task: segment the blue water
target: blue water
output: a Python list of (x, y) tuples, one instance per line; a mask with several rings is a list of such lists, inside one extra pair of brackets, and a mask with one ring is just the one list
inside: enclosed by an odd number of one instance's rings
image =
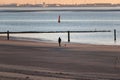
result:
[[(96, 44), (108, 44), (120, 45), (120, 11), (93, 11), (95, 12), (89, 11), (41, 11), (37, 12), (1, 12), (0, 15), (0, 31), (3, 32), (8, 30), (11, 31), (77, 31), (96, 30), (111, 30), (112, 32), (102, 33), (71, 33), (71, 42), (85, 43)], [(19, 34), (13, 35), (11, 36), (24, 37), (28, 37), (33, 38), (44, 39), (54, 41), (56, 42), (58, 37), (60, 36), (62, 39), (62, 41), (67, 42), (67, 34), (65, 33), (60, 34), (60, 33), (55, 34), (50, 33), (52, 34), (43, 33), (45, 34)], [(116, 29), (117, 31), (117, 41), (115, 44), (114, 41), (113, 36), (113, 30)], [(61, 15), (61, 23), (58, 23), (58, 16)]]

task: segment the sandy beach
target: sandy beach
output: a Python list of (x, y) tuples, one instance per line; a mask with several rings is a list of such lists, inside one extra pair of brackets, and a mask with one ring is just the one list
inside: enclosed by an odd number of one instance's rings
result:
[(87, 44), (67, 43), (62, 43), (62, 47), (58, 47), (58, 43), (38, 42), (27, 41), (11, 40), (0, 40), (0, 80), (120, 80), (120, 46), (116, 45), (93, 45)]

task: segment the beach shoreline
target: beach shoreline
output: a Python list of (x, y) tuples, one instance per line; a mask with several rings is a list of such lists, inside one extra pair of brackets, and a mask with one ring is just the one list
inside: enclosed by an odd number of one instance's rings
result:
[(29, 41), (15, 40), (0, 40), (0, 79), (9, 80), (9, 79), (14, 80), (20, 80), (18, 79), (25, 80), (71, 80), (78, 80), (76, 79), (83, 80), (87, 79), (90, 80), (97, 80), (101, 79), (112, 80), (112, 79), (116, 80), (120, 79), (119, 74), (120, 74), (119, 67), (119, 58), (120, 56), (119, 51), (120, 53), (119, 45), (98, 45), (71, 43), (63, 43), (61, 48), (58, 45), (58, 43), (40, 42)]
[[(58, 43), (57, 39), (56, 41), (50, 40), (43, 38), (45, 39), (41, 38), (34, 38), (28, 37), (24, 37), (18, 36), (20, 37), (15, 36), (11, 36), (9, 37), (11, 41), (12, 40), (15, 41), (13, 40), (18, 41), (25, 41), (30, 42), (28, 41), (33, 42), (39, 42), (52, 43)], [(104, 46), (120, 46), (119, 44), (116, 43), (118, 42), (112, 41), (114, 42), (109, 44), (99, 43), (90, 43), (88, 42), (84, 43), (80, 42), (82, 43), (78, 42), (72, 42), (62, 41), (62, 45), (65, 46), (65, 45), (70, 43), (71, 44), (75, 44), (88, 45), (97, 45), (101, 46), (99, 45)], [(7, 40), (7, 37), (5, 35), (1, 35), (0, 38), (0, 40)]]

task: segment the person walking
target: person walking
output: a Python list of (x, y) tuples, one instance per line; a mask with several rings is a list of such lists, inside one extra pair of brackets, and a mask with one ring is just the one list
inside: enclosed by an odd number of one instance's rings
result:
[(60, 37), (58, 39), (59, 47), (61, 47), (61, 41), (62, 41)]

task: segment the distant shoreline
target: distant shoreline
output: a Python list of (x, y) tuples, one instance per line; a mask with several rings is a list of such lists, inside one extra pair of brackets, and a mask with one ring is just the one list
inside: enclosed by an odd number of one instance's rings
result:
[(113, 7), (104, 7), (106, 8), (102, 7), (44, 7), (46, 8), (38, 7), (0, 7), (0, 12), (37, 12), (50, 11), (66, 11), (64, 12), (69, 11), (75, 11), (75, 12), (79, 11), (77, 12), (82, 11), (88, 11), (97, 12), (102, 11), (100, 12), (105, 11), (103, 12), (108, 11), (120, 11), (120, 7), (115, 7), (117, 8)]
[(86, 11), (90, 12), (88, 11), (95, 12), (100, 12), (98, 11), (102, 12), (115, 11), (120, 11), (120, 10), (6, 10), (4, 11), (5, 10), (1, 11), (0, 12), (37, 12), (50, 11), (66, 11), (64, 12), (70, 11), (74, 11), (72, 12), (77, 11), (79, 12), (80, 11)]

